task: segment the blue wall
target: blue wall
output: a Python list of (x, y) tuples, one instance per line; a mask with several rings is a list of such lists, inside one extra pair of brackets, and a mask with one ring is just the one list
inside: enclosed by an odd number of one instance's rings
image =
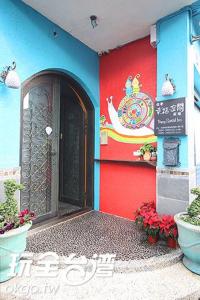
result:
[[(198, 2), (195, 2), (195, 6), (197, 11), (193, 18), (193, 35), (197, 36), (200, 35), (200, 28), (199, 24), (200, 16), (200, 1), (196, 1)], [(200, 93), (200, 79), (199, 66), (194, 66), (194, 82), (195, 90), (199, 95)], [(200, 41), (196, 41), (194, 44), (194, 45), (195, 50), (198, 54), (200, 58)], [(194, 4), (193, 5), (194, 7)]]
[[(17, 71), (22, 81), (26, 80), (34, 74), (47, 69), (59, 69), (69, 74), (77, 80), (87, 92), (95, 108), (95, 124), (96, 128), (95, 141), (95, 157), (99, 158), (99, 62), (97, 54), (82, 43), (35, 11), (23, 3), (19, 0), (0, 0), (0, 55), (1, 61), (0, 68), (11, 63), (16, 60), (17, 65)], [(20, 91), (6, 88), (4, 85), (0, 85), (0, 168), (14, 167), (19, 166), (20, 117)], [(98, 166), (96, 166), (95, 178), (96, 186), (99, 186), (99, 173)], [(95, 194), (95, 208), (98, 209), (98, 190), (96, 187)], [(58, 37), (54, 39), (53, 32), (55, 29), (58, 33)]]
[[(189, 31), (190, 25), (189, 15), (188, 11), (183, 11), (177, 14), (173, 17), (166, 18), (158, 22), (159, 34), (159, 42), (157, 46), (157, 101), (166, 100), (173, 98), (186, 97), (188, 92), (187, 90), (188, 86), (188, 80), (187, 76), (188, 72), (188, 47), (190, 42), (189, 39)], [(163, 97), (161, 94), (161, 90), (163, 82), (165, 78), (165, 74), (169, 74), (170, 77), (174, 80), (176, 87), (176, 93), (172, 96)], [(181, 138), (180, 154), (181, 168), (188, 168), (188, 155), (187, 136), (182, 136)], [(158, 137), (158, 167), (163, 167), (163, 137)]]

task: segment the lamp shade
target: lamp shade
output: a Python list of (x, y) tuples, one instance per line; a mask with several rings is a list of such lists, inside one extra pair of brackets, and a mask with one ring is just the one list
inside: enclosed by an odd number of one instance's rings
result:
[(168, 77), (170, 76), (167, 74), (165, 74), (165, 81), (163, 83), (161, 93), (162, 91), (162, 96), (172, 96), (175, 92), (175, 85), (173, 83), (172, 79)]
[(5, 79), (5, 82), (6, 86), (12, 88), (17, 89), (19, 88), (21, 84), (20, 79), (16, 71), (15, 70), (11, 70), (9, 71), (8, 72), (8, 73)]

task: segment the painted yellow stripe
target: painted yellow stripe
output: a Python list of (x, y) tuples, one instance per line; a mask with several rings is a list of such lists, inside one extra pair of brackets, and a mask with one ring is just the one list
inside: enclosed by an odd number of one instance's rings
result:
[(101, 128), (102, 133), (103, 132), (107, 132), (108, 136), (117, 141), (120, 142), (134, 144), (152, 143), (157, 141), (157, 137), (153, 135), (146, 136), (142, 137), (128, 136), (122, 135), (118, 133), (112, 129), (108, 128)]

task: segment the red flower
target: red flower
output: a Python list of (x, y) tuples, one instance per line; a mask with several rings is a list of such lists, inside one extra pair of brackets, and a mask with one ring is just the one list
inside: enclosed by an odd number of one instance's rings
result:
[(177, 238), (178, 234), (177, 228), (176, 224), (174, 220), (174, 217), (169, 215), (163, 215), (162, 218), (160, 226), (160, 231), (162, 235), (163, 233), (166, 237)]
[(158, 215), (157, 211), (156, 213), (155, 203), (151, 202), (147, 202), (149, 203), (143, 203), (141, 206), (135, 213), (134, 221), (138, 224), (143, 226), (143, 228), (147, 233), (148, 234), (157, 234), (160, 232), (163, 236), (172, 238), (177, 239), (178, 235), (177, 226), (174, 220), (174, 217), (169, 215), (163, 215), (162, 217)]
[(23, 211), (22, 210), (19, 214), (19, 217), (24, 217), (24, 215), (25, 215)]
[(155, 208), (155, 203), (151, 202), (146, 202), (148, 203), (143, 203), (139, 209), (137, 210), (136, 210), (134, 218), (134, 222), (135, 220), (137, 224), (138, 219), (140, 221), (142, 216), (143, 219), (146, 215), (146, 213), (150, 212), (150, 211), (154, 212), (156, 211)]
[(24, 224), (25, 221), (23, 217), (21, 217), (20, 220), (20, 224)]
[(28, 214), (29, 214), (29, 210), (27, 209), (22, 210), (19, 214), (19, 217), (23, 217)]

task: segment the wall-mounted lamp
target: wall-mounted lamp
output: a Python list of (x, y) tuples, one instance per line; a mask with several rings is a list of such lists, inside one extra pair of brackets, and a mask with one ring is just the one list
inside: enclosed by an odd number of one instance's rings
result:
[(91, 15), (90, 18), (91, 24), (93, 28), (93, 29), (98, 26), (97, 19), (98, 18), (94, 15)]
[(11, 66), (6, 66), (2, 72), (1, 71), (0, 78), (0, 82), (4, 84), (8, 87), (12, 88), (17, 89), (19, 88), (21, 83), (20, 80), (20, 79), (15, 69), (16, 69), (16, 64), (14, 61)]
[(163, 82), (162, 89), (162, 96), (171, 96), (176, 92), (176, 88), (172, 79), (170, 78), (169, 77), (167, 73), (165, 76), (165, 81)]
[(192, 43), (200, 40), (200, 35), (194, 36), (192, 35), (191, 39)]

